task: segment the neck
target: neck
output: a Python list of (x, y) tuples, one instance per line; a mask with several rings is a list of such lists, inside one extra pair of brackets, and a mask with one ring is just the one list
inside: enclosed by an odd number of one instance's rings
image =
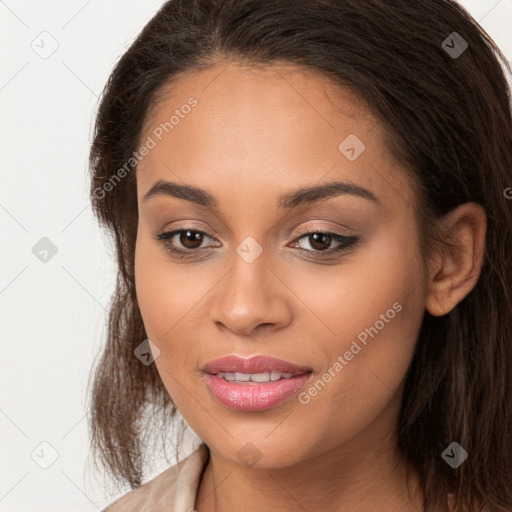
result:
[(335, 512), (342, 510), (357, 512), (376, 510), (383, 512), (394, 512), (401, 510), (412, 512), (423, 512), (423, 496), (418, 475), (401, 460), (396, 458), (396, 454), (382, 438), (371, 444), (363, 434), (347, 443), (328, 450), (316, 456), (287, 467), (276, 468), (252, 467), (243, 466), (210, 451), (210, 458), (199, 486), (195, 509), (199, 512), (228, 512), (239, 510), (246, 512), (269, 512), (277, 509), (283, 512), (318, 510), (325, 512)]

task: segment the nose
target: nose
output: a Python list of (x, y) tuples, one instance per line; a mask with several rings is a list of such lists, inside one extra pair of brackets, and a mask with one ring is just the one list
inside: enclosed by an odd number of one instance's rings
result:
[(241, 336), (249, 336), (258, 331), (280, 329), (288, 325), (292, 319), (292, 299), (293, 295), (287, 285), (285, 276), (280, 275), (279, 269), (269, 267), (269, 261), (264, 252), (253, 261), (249, 262), (235, 253), (232, 265), (216, 288), (215, 293), (210, 297), (212, 301), (210, 311), (211, 320), (221, 329), (227, 330)]

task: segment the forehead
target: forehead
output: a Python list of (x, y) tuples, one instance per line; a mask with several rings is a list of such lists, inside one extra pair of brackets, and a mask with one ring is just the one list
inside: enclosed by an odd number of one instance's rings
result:
[(349, 87), (341, 87), (318, 72), (302, 69), (286, 64), (255, 68), (231, 63), (219, 63), (208, 69), (180, 74), (164, 87), (149, 112), (140, 137), (142, 142), (152, 139), (155, 145), (138, 164), (137, 175), (139, 201), (157, 179), (185, 182), (226, 195), (226, 201), (234, 189), (251, 191), (256, 198), (260, 194), (279, 194), (295, 185), (310, 185), (335, 179), (345, 179), (385, 194), (396, 194), (400, 197), (407, 197), (409, 184), (385, 147), (382, 127), (366, 103)]

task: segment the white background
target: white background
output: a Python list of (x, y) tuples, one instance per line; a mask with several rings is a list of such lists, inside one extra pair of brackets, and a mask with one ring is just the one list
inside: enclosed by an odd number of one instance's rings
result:
[[(115, 272), (112, 248), (108, 246), (93, 217), (88, 194), (87, 158), (98, 97), (116, 61), (163, 2), (155, 0), (104, 0), (32, 1), (0, 0), (0, 50), (1, 162), (0, 215), (2, 242), (0, 269), (1, 352), (0, 359), (0, 512), (34, 511), (45, 512), (101, 510), (118, 496), (108, 495), (102, 479), (90, 463), (85, 388), (94, 357), (99, 352), (105, 332), (106, 310), (114, 284)], [(509, 27), (512, 16), (512, 0), (466, 0), (461, 2), (497, 43), (510, 62), (512, 58), (512, 35)], [(49, 237), (58, 252), (46, 263), (40, 262), (31, 249), (43, 237)], [(42, 45), (47, 50), (58, 44), (57, 50), (46, 59), (41, 58), (31, 46)], [(163, 470), (167, 465), (162, 459), (153, 468), (151, 478)], [(39, 466), (51, 463), (54, 449), (58, 458), (46, 470)]]

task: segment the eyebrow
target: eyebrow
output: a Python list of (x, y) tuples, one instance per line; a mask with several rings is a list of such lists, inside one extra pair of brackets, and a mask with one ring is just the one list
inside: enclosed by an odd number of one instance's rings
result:
[[(363, 198), (371, 201), (378, 202), (378, 198), (369, 190), (350, 182), (334, 181), (329, 183), (308, 187), (302, 187), (292, 191), (280, 195), (278, 199), (278, 207), (289, 209), (299, 206), (313, 203), (326, 198), (342, 195), (349, 195)], [(157, 180), (145, 195), (142, 200), (144, 202), (153, 197), (161, 195), (175, 197), (189, 201), (204, 207), (218, 208), (218, 202), (215, 197), (206, 190), (190, 185), (185, 185), (167, 181)]]

